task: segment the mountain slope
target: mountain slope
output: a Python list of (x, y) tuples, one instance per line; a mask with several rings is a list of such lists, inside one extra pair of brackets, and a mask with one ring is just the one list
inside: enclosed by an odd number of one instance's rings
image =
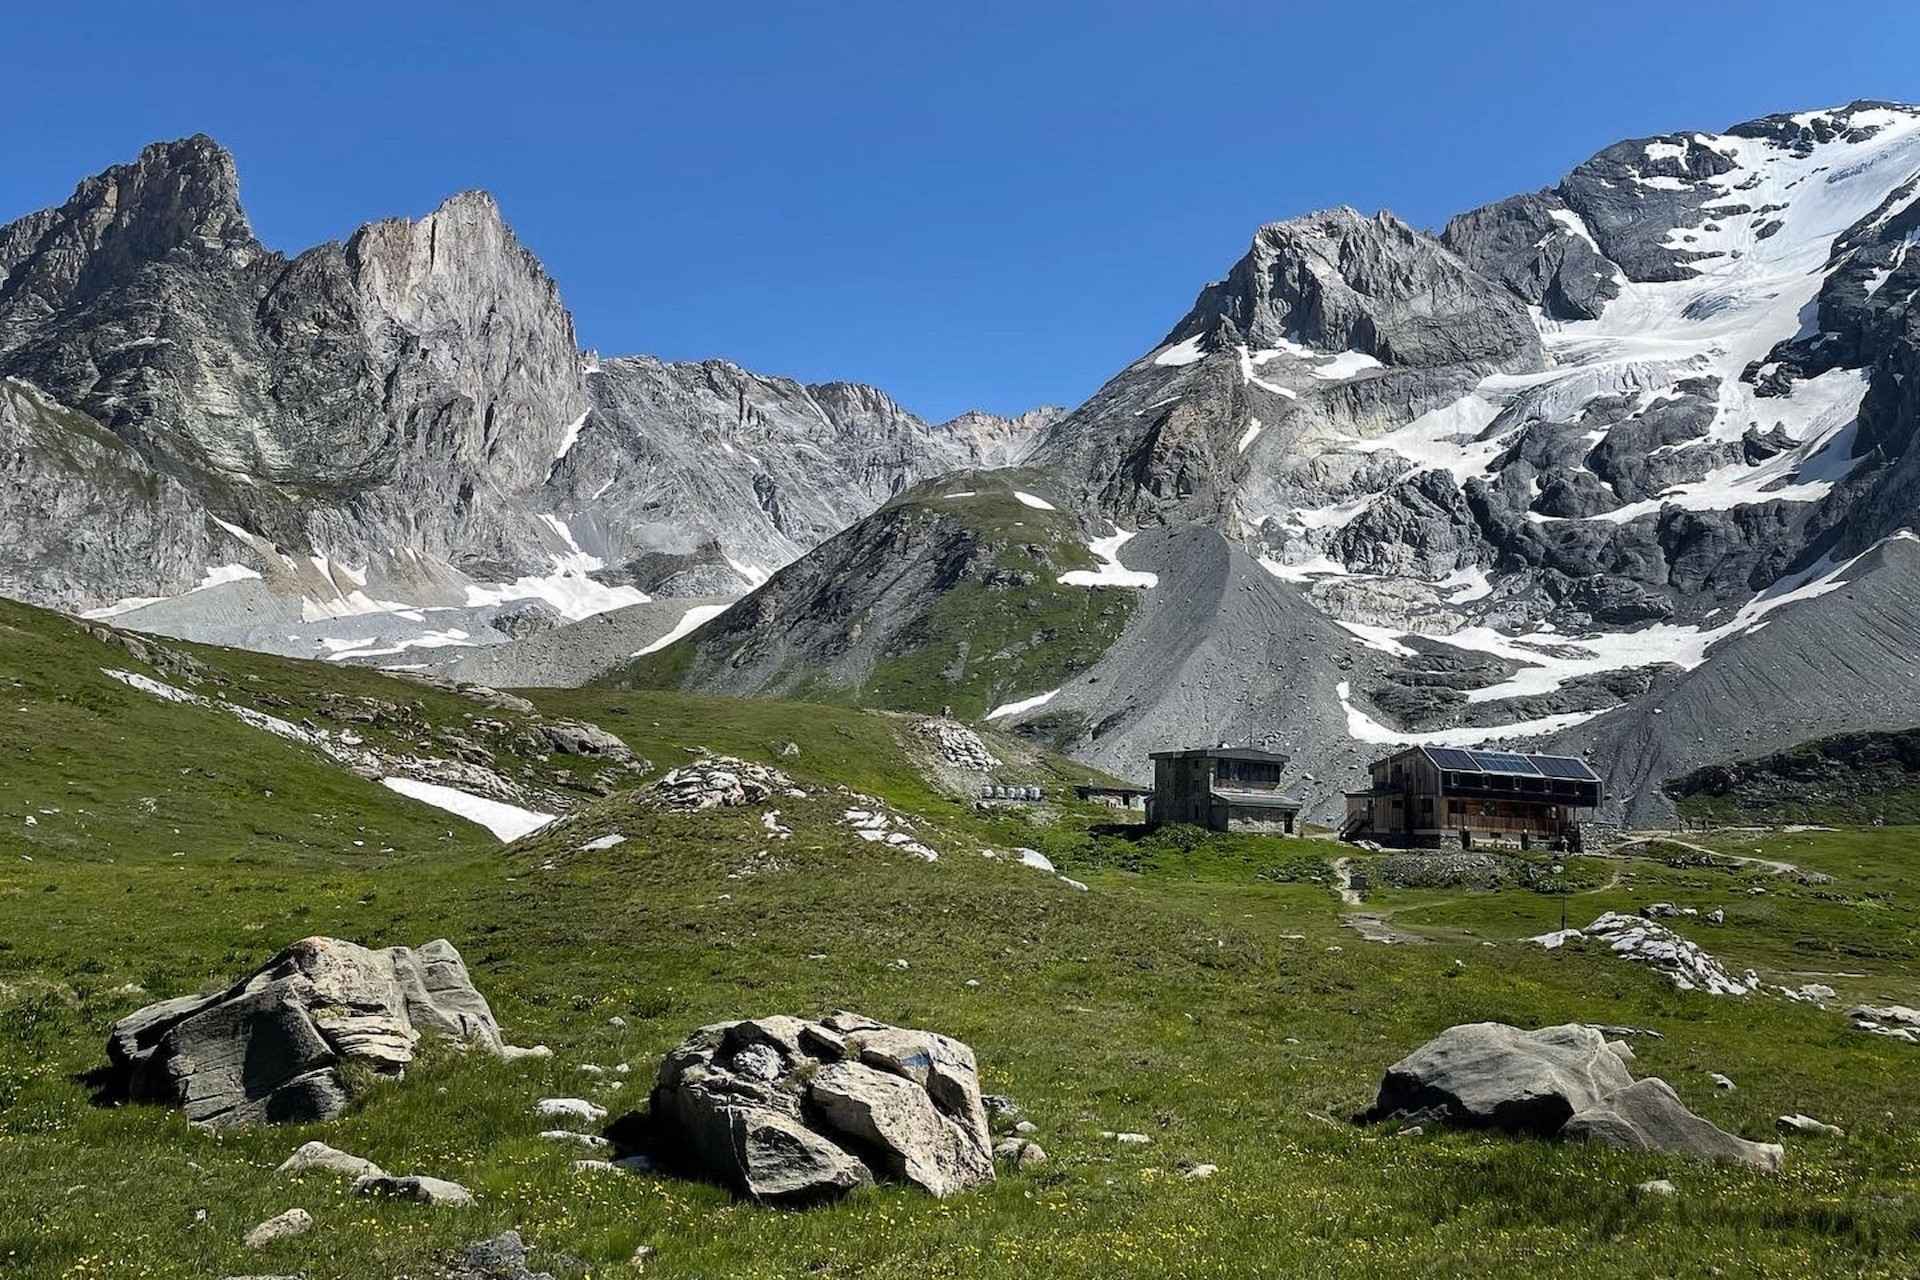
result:
[(948, 706), (969, 719), (1043, 692), (1089, 666), (1121, 632), (1133, 604), (1131, 591), (1102, 575), (1103, 557), (1082, 538), (1077, 520), (1031, 489), (1042, 485), (1027, 472), (958, 473), (915, 488), (774, 576), (768, 583), (682, 641), (638, 660), (613, 680), (630, 687), (667, 687), (838, 700), (848, 698), (880, 706), (936, 712)]
[[(1664, 777), (1782, 741), (1795, 725), (1831, 730), (1879, 725), (1878, 706), (1829, 682), (1903, 695), (1912, 669), (1879, 616), (1850, 617), (1819, 678), (1780, 678), (1779, 672), (1817, 665), (1832, 607), (1795, 604), (1858, 580), (1901, 601), (1920, 572), (1898, 538), (1920, 507), (1916, 333), (1909, 300), (1920, 276), (1908, 253), (1920, 213), (1920, 110), (1877, 102), (1615, 144), (1552, 188), (1460, 215), (1437, 240), (1391, 218), (1337, 210), (1262, 227), (1246, 255), (1149, 351), (1044, 434), (1026, 457), (1095, 538), (1166, 528), (1172, 543), (1143, 534), (1126, 544), (1126, 567), (1160, 572), (1110, 655), (1138, 655), (1017, 714), (1018, 722), (1083, 757), (1138, 778), (1149, 746), (1273, 734), (1298, 746), (1324, 816), (1355, 755), (1400, 742), (1550, 741), (1594, 754), (1613, 783), (1613, 806), (1643, 820), (1665, 814)], [(1273, 704), (1257, 661), (1227, 665), (1217, 696), (1178, 695), (1188, 653), (1261, 652), (1273, 633), (1305, 651), (1294, 707)], [(1277, 584), (1234, 578), (1259, 617), (1221, 606), (1212, 552), (1143, 560), (1193, 542), (1192, 526), (1215, 531), (1231, 564), (1262, 566)], [(766, 642), (749, 608), (733, 615), (728, 644), (745, 653)], [(1771, 702), (1762, 745), (1740, 699), (1760, 687)], [(1180, 600), (1191, 635), (1174, 644), (1157, 600)], [(809, 641), (810, 652), (832, 653), (852, 635), (843, 614), (837, 625)], [(886, 696), (828, 664), (820, 676), (863, 699)], [(862, 575), (890, 572), (884, 537)], [(861, 629), (892, 625), (882, 610), (859, 615)], [(671, 649), (654, 671), (680, 672)]]

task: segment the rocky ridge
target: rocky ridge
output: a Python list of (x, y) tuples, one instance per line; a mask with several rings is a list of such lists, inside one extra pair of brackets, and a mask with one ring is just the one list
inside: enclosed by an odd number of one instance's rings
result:
[[(722, 361), (679, 363), (583, 355), (555, 282), (514, 236), (491, 195), (463, 192), (420, 219), (386, 219), (290, 258), (261, 245), (242, 210), (234, 158), (209, 137), (150, 145), (136, 160), (83, 181), (65, 203), (0, 226), (0, 440), (10, 483), (0, 505), (0, 589), (25, 600), (76, 610), (122, 608), (178, 597), (169, 625), (194, 639), (243, 617), (254, 640), (273, 630), (416, 608), (486, 610), (512, 600), (543, 599), (570, 619), (659, 596), (735, 595), (920, 478), (959, 466), (1011, 462), (1058, 411), (927, 424), (872, 387), (763, 377)], [(440, 619), (477, 643), (493, 641), (485, 612)]]

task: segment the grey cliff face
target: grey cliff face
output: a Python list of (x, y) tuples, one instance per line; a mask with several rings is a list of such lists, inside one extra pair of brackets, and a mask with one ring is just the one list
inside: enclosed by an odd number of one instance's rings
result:
[(1017, 456), (1049, 418), (1045, 411), (1010, 420), (981, 415), (931, 427), (871, 387), (762, 378), (724, 362), (672, 366), (645, 359), (585, 363), (557, 287), (482, 191), (457, 194), (424, 218), (382, 220), (289, 260), (258, 243), (241, 208), (233, 157), (208, 138), (151, 145), (136, 161), (84, 181), (65, 204), (0, 227), (0, 376), (8, 377), (4, 426), (15, 445), (7, 533), (14, 534), (0, 589), (71, 609), (188, 592), (220, 566), (240, 565), (294, 612), (363, 612), (383, 601), (443, 606), (533, 589), (509, 584), (574, 577), (545, 594), (580, 597), (573, 611), (632, 602), (642, 591), (700, 595), (741, 589), (858, 519), (920, 476)]
[(1428, 368), (1475, 362), (1513, 373), (1538, 367), (1540, 342), (1522, 307), (1433, 239), (1384, 212), (1370, 219), (1347, 207), (1264, 226), (1225, 280), (1204, 290), (1191, 313), (1168, 335), (1171, 343), (1198, 336), (1219, 343), (1223, 334), (1254, 349), (1273, 349), (1292, 341), (1325, 351), (1359, 351), (1389, 366)]
[[(1341, 429), (1371, 432), (1456, 398), (1488, 374), (1530, 372), (1542, 362), (1540, 340), (1522, 302), (1431, 238), (1385, 213), (1369, 218), (1346, 208), (1264, 226), (1225, 279), (1207, 287), (1157, 351), (1129, 367), (1048, 432), (1029, 458), (1078, 479), (1090, 503), (1125, 524), (1199, 521), (1236, 535), (1259, 522), (1251, 510), (1272, 500), (1323, 495), (1357, 477), (1314, 470), (1316, 440)], [(1273, 460), (1275, 473), (1262, 474), (1261, 459)]]
[[(232, 158), (209, 139), (150, 146), (138, 161), (84, 182), (61, 209), (20, 220), (0, 234), (7, 274), (0, 289), (0, 366), (123, 441), (146, 467), (179, 480), (203, 510), (295, 553), (313, 550), (356, 561), (405, 545), (452, 562), (503, 555), (534, 536), (531, 518), (499, 501), (540, 482), (535, 459), (551, 452), (570, 419), (585, 410), (571, 325), (552, 282), (506, 229), (491, 198), (475, 193), (455, 197), (423, 220), (374, 223), (343, 245), (323, 245), (290, 262), (255, 241), (240, 208)], [(136, 566), (104, 563), (74, 567), (78, 600), (95, 599)], [(173, 594), (198, 578), (176, 569), (148, 577), (146, 594)], [(218, 538), (212, 562), (257, 559), (257, 547)]]
[[(545, 498), (577, 527), (594, 529), (605, 547), (584, 543), (617, 567), (659, 556), (686, 556), (703, 544), (724, 548), (720, 563), (732, 565), (729, 591), (750, 585), (865, 516), (915, 481), (967, 464), (968, 449), (939, 428), (931, 427), (876, 388), (841, 382), (813, 385), (759, 375), (724, 361), (673, 363), (634, 356), (600, 362), (586, 377), (593, 408), (573, 448), (554, 465)], [(636, 583), (651, 593), (664, 581), (641, 569)], [(701, 581), (695, 594), (710, 594), (718, 582)]]
[(1447, 223), (1441, 241), (1466, 262), (1554, 320), (1595, 319), (1619, 291), (1618, 267), (1602, 257), (1590, 232), (1558, 193), (1550, 191), (1513, 197), (1455, 217)]

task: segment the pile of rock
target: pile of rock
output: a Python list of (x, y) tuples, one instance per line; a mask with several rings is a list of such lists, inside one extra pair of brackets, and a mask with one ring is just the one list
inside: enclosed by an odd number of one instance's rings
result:
[(845, 810), (841, 824), (852, 827), (855, 835), (869, 843), (881, 843), (929, 862), (939, 860), (937, 851), (917, 839), (906, 820), (867, 797), (857, 797), (870, 807), (852, 807)]
[(689, 1160), (755, 1201), (797, 1206), (834, 1199), (877, 1178), (903, 1181), (942, 1197), (994, 1178), (994, 1145), (979, 1087), (975, 1056), (966, 1044), (934, 1032), (898, 1028), (843, 1011), (818, 1022), (780, 1015), (706, 1026), (665, 1057), (651, 1096), (650, 1114), (664, 1156)]
[(941, 717), (929, 717), (918, 721), (916, 731), (936, 746), (944, 762), (951, 767), (974, 772), (984, 772), (999, 767), (1000, 763), (975, 731), (956, 721)]
[(257, 972), (217, 994), (172, 999), (147, 1006), (111, 1025), (107, 1045), (112, 1087), (124, 1096), (182, 1107), (189, 1121), (218, 1128), (329, 1119), (345, 1108), (350, 1097), (340, 1070), (352, 1062), (388, 1078), (402, 1075), (422, 1034), (437, 1034), (505, 1057), (544, 1052), (508, 1047), (484, 997), (474, 988), (458, 951), (444, 939), (420, 947), (373, 950), (333, 938), (311, 936), (288, 947)]
[(1538, 1136), (1588, 1140), (1623, 1149), (1670, 1152), (1778, 1171), (1785, 1156), (1780, 1145), (1752, 1142), (1730, 1135), (1687, 1109), (1667, 1083), (1654, 1077), (1635, 1081), (1628, 1067), (1631, 1051), (1593, 1027), (1571, 1024), (1526, 1031), (1496, 1022), (1454, 1026), (1386, 1070), (1374, 1105), (1356, 1119), (1364, 1124), (1392, 1120), (1407, 1125), (1442, 1124)]
[(1739, 978), (1731, 977), (1712, 955), (1670, 929), (1639, 916), (1607, 912), (1585, 928), (1584, 936), (1606, 942), (1615, 954), (1637, 963), (1645, 964), (1668, 976), (1680, 990), (1701, 990), (1718, 996), (1745, 996), (1760, 988), (1759, 976), (1751, 969)]
[(1861, 1005), (1848, 1010), (1847, 1015), (1856, 1029), (1920, 1045), (1920, 1010), (1905, 1006), (1871, 1006)]
[(643, 802), (662, 809), (685, 812), (759, 804), (776, 795), (805, 799), (806, 792), (796, 787), (792, 779), (779, 769), (726, 756), (711, 755), (687, 766), (673, 769), (646, 789)]

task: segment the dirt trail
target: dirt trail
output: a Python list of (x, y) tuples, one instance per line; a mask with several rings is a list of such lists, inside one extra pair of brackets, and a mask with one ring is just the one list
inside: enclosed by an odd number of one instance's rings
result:
[(1333, 861), (1334, 885), (1344, 909), (1341, 915), (1342, 926), (1355, 930), (1366, 940), (1386, 944), (1425, 943), (1425, 938), (1393, 929), (1382, 915), (1376, 913), (1354, 910), (1363, 904), (1362, 894), (1352, 886), (1352, 860), (1346, 856)]
[(1767, 867), (1773, 874), (1796, 874), (1799, 870), (1797, 865), (1789, 862), (1756, 856), (1733, 854), (1714, 849), (1667, 834), (1656, 833), (1628, 840), (1615, 847), (1615, 853), (1635, 845), (1664, 843), (1739, 864)]

